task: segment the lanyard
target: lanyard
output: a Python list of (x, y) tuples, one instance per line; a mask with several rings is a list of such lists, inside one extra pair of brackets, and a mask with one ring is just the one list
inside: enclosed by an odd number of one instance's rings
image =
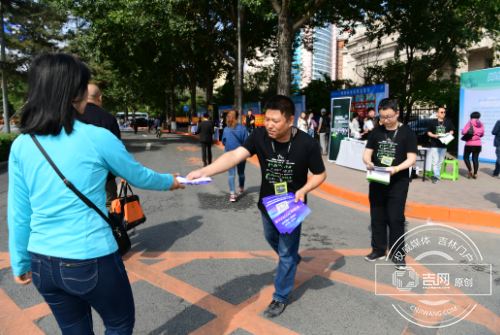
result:
[[(393, 143), (395, 139), (399, 130), (400, 125), (398, 122), (398, 127), (395, 132), (392, 139), (392, 141)], [(388, 139), (387, 134), (388, 130), (386, 128), (386, 132), (384, 133), (385, 137), (386, 142)]]
[[(288, 148), (288, 151), (286, 156), (281, 164), (279, 175), (280, 179), (280, 182), (282, 182), (282, 174), (284, 167), (284, 166), (286, 163), (287, 162), (291, 147), (293, 138), (293, 127), (291, 127), (291, 135)], [(273, 152), (277, 161), (278, 161), (278, 157), (277, 157), (274, 144), (274, 140), (271, 141)]]

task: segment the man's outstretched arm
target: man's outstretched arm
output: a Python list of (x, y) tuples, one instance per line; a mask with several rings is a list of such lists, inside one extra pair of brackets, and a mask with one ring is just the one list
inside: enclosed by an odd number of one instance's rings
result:
[(202, 169), (191, 172), (186, 178), (189, 180), (201, 178), (205, 177), (209, 177), (225, 172), (234, 167), (243, 161), (251, 156), (249, 151), (242, 147), (236, 149), (228, 152), (224, 154), (211, 164), (206, 167)]

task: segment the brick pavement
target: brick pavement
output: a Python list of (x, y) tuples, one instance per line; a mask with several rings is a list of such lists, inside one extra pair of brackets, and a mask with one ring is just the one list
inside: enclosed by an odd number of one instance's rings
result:
[[(500, 213), (500, 179), (492, 177), (492, 173), (494, 168), (493, 164), (480, 163), (477, 180), (470, 180), (466, 178), (468, 171), (465, 166), (464, 162), (460, 159), (459, 163), (460, 175), (459, 179), (455, 181), (447, 180), (442, 180), (437, 184), (433, 184), (427, 177), (425, 182), (422, 182), (422, 178), (414, 179), (410, 185), (408, 201), (430, 205), (467, 209), (482, 210), (496, 213)], [(327, 174), (327, 182), (351, 191), (368, 194), (368, 183), (365, 178), (367, 173), (361, 171), (339, 166), (334, 163), (328, 161), (326, 156), (323, 156), (325, 163)]]

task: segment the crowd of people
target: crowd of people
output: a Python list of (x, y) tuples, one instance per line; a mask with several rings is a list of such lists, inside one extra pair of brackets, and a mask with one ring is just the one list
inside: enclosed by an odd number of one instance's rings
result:
[[(135, 307), (130, 283), (111, 228), (91, 205), (80, 200), (75, 188), (104, 213), (117, 195), (116, 175), (134, 186), (159, 191), (184, 189), (176, 178), (179, 174), (160, 174), (141, 165), (126, 149), (121, 141), (120, 126), (113, 116), (102, 108), (103, 95), (96, 85), (89, 84), (90, 72), (84, 63), (69, 55), (43, 53), (34, 58), (28, 74), (28, 97), (20, 125), (22, 134), (13, 143), (9, 160), (8, 216), (10, 258), (15, 281), (23, 285), (32, 283), (50, 307), (63, 334), (93, 334), (91, 307), (100, 315), (109, 334), (132, 334), (135, 322)], [(301, 257), (298, 253), (301, 233), (301, 223), (290, 234), (280, 234), (264, 207), (263, 198), (290, 192), (295, 195), (295, 201), (307, 202), (307, 194), (319, 186), (327, 178), (323, 155), (327, 155), (331, 120), (325, 109), (321, 109), (321, 116), (317, 124), (312, 113), (302, 113), (295, 128), (295, 104), (287, 96), (277, 95), (268, 100), (265, 106), (265, 127), (255, 127), (255, 116), (249, 111), (244, 125), (238, 123), (239, 112), (232, 110), (219, 123), (225, 153), (213, 162), (211, 148), (215, 126), (206, 113), (198, 126), (204, 167), (188, 174), (187, 180), (214, 176), (227, 171), (231, 202), (237, 201), (235, 178), (238, 174), (238, 193), (245, 193), (245, 160), (256, 154), (261, 170), (260, 196), (257, 205), (262, 220), (264, 237), (279, 257), (272, 300), (263, 313), (269, 317), (279, 316), (287, 307)], [(386, 251), (398, 270), (405, 270), (404, 232), (405, 210), (410, 178), (409, 170), (415, 163), (417, 155), (417, 135), (399, 120), (398, 102), (387, 97), (379, 102), (377, 116), (373, 108), (360, 125), (359, 115), (354, 114), (351, 131), (357, 139), (367, 138), (363, 159), (369, 172), (376, 167), (386, 167), (391, 181), (387, 184), (370, 182), (371, 252), (364, 258), (371, 262), (386, 256)], [(478, 160), (484, 128), (478, 112), (474, 112), (462, 133), (466, 138), (464, 158), (471, 178), (477, 179)], [(455, 128), (445, 117), (446, 110), (439, 107), (437, 118), (429, 124), (434, 170), (433, 180), (439, 180), (440, 167), (446, 154), (446, 146), (436, 140), (443, 134), (454, 134)], [(498, 158), (494, 175), (500, 173), (500, 120), (493, 129)], [(161, 129), (161, 121), (157, 119), (147, 127)], [(314, 130), (319, 135), (320, 145), (314, 137)], [(468, 161), (472, 153), (473, 169)]]

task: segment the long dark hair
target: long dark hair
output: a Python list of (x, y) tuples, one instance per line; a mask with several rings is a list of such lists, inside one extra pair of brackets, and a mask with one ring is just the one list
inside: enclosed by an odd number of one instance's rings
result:
[(83, 120), (72, 104), (73, 100), (82, 101), (90, 78), (90, 72), (85, 64), (73, 56), (64, 54), (57, 54), (39, 53), (32, 61), (28, 75), (28, 89), (27, 100), (20, 123), (21, 132), (40, 135), (58, 135), (63, 127), (68, 136), (73, 130), (74, 119)]

